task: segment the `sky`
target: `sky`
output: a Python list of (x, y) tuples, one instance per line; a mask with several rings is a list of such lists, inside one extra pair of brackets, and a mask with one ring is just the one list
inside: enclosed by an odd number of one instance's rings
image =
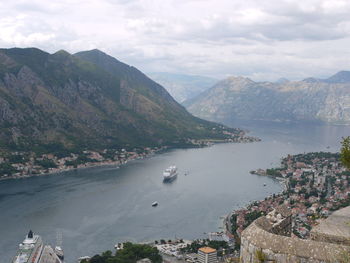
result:
[(283, 77), (294, 81), (308, 77), (327, 77), (341, 70), (350, 70), (350, 0), (223, 0), (39, 0), (0, 0), (0, 48), (19, 47), (36, 47), (52, 53), (62, 49), (71, 53), (97, 48), (128, 64), (135, 66), (144, 72), (165, 72), (200, 75), (220, 78), (243, 75), (258, 81), (273, 81)]

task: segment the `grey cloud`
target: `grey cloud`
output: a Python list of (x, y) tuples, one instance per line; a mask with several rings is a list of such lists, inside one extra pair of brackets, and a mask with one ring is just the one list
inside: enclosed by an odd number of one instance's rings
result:
[(303, 23), (294, 19), (287, 22), (282, 19), (279, 23), (278, 21), (273, 24), (263, 24), (245, 25), (233, 24), (226, 18), (215, 22), (211, 28), (207, 29), (195, 23), (188, 27), (185, 32), (178, 33), (174, 33), (169, 37), (176, 39), (181, 39), (214, 40), (216, 41), (224, 39), (228, 40), (228, 41), (240, 38), (245, 39), (265, 41), (278, 40), (278, 41), (302, 39), (306, 41), (323, 40), (329, 40), (343, 38), (349, 36), (349, 32), (344, 31), (338, 24), (326, 23)]
[(164, 0), (160, 1), (138, 0), (94, 0), (86, 1), (52, 0), (48, 2), (43, 0), (23, 0), (10, 3), (0, 3), (0, 44), (7, 47), (33, 45), (51, 52), (62, 48), (72, 52), (94, 48), (102, 49), (126, 63), (134, 65), (144, 71), (171, 71), (182, 73), (202, 74), (217, 77), (229, 75), (243, 75), (255, 78), (272, 80), (283, 76), (293, 80), (311, 76), (329, 75), (339, 69), (350, 69), (350, 63), (346, 58), (347, 50), (350, 43), (350, 3), (338, 6), (336, 1), (318, 0), (296, 1), (270, 0), (265, 1), (251, 0), (242, 1), (228, 0)]

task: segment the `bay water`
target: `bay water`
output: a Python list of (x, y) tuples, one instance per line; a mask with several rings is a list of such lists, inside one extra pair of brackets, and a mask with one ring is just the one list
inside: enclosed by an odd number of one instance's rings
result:
[[(286, 124), (247, 122), (238, 122), (230, 125), (251, 130), (250, 135), (259, 136), (263, 141), (244, 144), (217, 144), (207, 148), (170, 150), (142, 160), (132, 161), (118, 169), (114, 167), (101, 167), (68, 172), (60, 174), (13, 180), (0, 181), (0, 263), (10, 262), (17, 250), (18, 245), (30, 229), (41, 235), (45, 243), (56, 245), (57, 236), (62, 236), (62, 245), (65, 252), (66, 262), (76, 262), (78, 257), (95, 254), (113, 248), (115, 243), (124, 241), (141, 242), (173, 238), (193, 239), (207, 237), (205, 233), (221, 230), (223, 216), (234, 210), (244, 206), (255, 200), (260, 200), (271, 194), (281, 191), (282, 187), (279, 182), (267, 177), (249, 174), (250, 170), (279, 166), (281, 158), (287, 155), (313, 151), (339, 151), (341, 138), (350, 134), (350, 126), (309, 125), (305, 124)], [(179, 172), (177, 179), (168, 184), (162, 183), (162, 171), (172, 164), (177, 165)], [(160, 204), (156, 207), (150, 206), (155, 200)]]

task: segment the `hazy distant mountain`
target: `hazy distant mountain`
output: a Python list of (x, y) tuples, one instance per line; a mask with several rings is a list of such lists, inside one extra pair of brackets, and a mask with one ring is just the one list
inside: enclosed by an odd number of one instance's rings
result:
[(341, 71), (339, 72), (327, 79), (326, 78), (326, 82), (331, 83), (350, 83), (350, 71)]
[(31, 150), (42, 147), (89, 148), (96, 148), (122, 146), (136, 146), (167, 144), (176, 143), (187, 138), (221, 137), (219, 125), (198, 119), (190, 114), (170, 96), (164, 88), (150, 79), (134, 67), (129, 66), (98, 50), (82, 52), (72, 55), (65, 51), (60, 51), (50, 54), (35, 48), (22, 49), (0, 49), (0, 149), (26, 149)]
[(289, 80), (285, 78), (279, 78), (276, 82), (276, 83), (283, 84), (289, 82)]
[(309, 83), (321, 82), (325, 82), (327, 81), (322, 81), (322, 79), (312, 78), (314, 77), (310, 77), (305, 79), (302, 81)]
[(186, 102), (185, 105), (189, 111), (195, 115), (209, 120), (220, 121), (232, 119), (257, 120), (284, 121), (319, 121), (331, 123), (343, 123), (350, 124), (350, 72), (342, 71), (327, 79), (315, 79), (311, 78), (299, 81), (279, 83), (263, 82), (255, 82), (247, 78), (239, 77), (231, 77), (219, 82), (210, 89), (206, 91), (194, 99)]
[(181, 103), (198, 95), (212, 86), (219, 80), (211, 78), (202, 76), (191, 75), (177, 74), (158, 72), (156, 73), (150, 73), (148, 74), (152, 79), (166, 88), (167, 90), (177, 101)]
[(303, 81), (308, 82), (316, 82), (333, 83), (350, 83), (350, 71), (341, 71), (326, 79), (309, 78), (303, 80)]

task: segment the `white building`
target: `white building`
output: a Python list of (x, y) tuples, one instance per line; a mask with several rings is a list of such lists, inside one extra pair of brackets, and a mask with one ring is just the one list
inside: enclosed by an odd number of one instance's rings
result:
[(201, 247), (203, 248), (199, 248), (198, 253), (198, 261), (201, 263), (216, 263), (218, 262), (217, 257), (217, 253), (216, 249), (215, 249), (208, 247)]

